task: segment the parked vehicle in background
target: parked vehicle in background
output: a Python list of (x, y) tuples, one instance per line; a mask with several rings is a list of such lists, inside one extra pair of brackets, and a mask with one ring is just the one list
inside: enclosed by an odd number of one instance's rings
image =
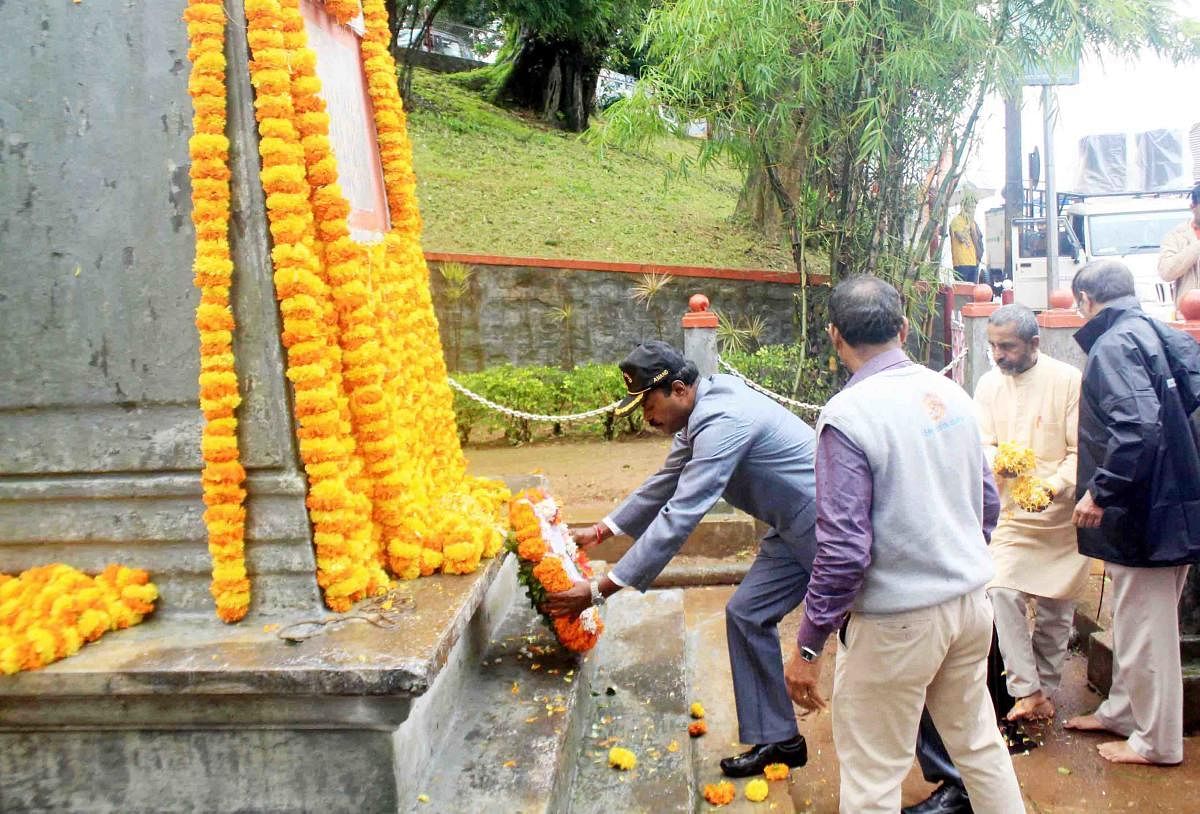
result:
[[(1133, 272), (1139, 299), (1147, 312), (1165, 319), (1174, 318), (1174, 304), (1169, 284), (1160, 281), (1157, 268), (1162, 238), (1172, 229), (1191, 217), (1187, 192), (1166, 192), (1089, 195), (1066, 193), (1060, 195), (1057, 242), (1059, 285), (1066, 287), (1079, 267), (1093, 259), (1110, 258), (1122, 260)], [(1035, 309), (1046, 309), (1047, 246), (1045, 217), (1016, 217), (1013, 222), (1012, 239), (1014, 272), (1013, 285), (1015, 301)], [(1002, 277), (1004, 257), (1003, 241), (1004, 219), (1003, 207), (986, 212), (986, 235), (988, 266), (994, 280)]]
[[(425, 35), (419, 46), (419, 50), (476, 61), (478, 59), (465, 39), (449, 32), (434, 28), (425, 31)], [(417, 40), (422, 37), (420, 29), (404, 28), (397, 32), (396, 42), (398, 48), (405, 49), (417, 47)]]

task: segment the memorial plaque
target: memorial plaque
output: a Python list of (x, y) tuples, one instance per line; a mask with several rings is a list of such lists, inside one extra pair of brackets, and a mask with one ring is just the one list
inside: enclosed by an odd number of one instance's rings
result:
[(351, 209), (348, 226), (355, 232), (364, 231), (382, 236), (389, 227), (384, 185), (372, 110), (359, 48), (360, 31), (355, 30), (355, 20), (345, 26), (338, 24), (317, 0), (300, 0), (310, 47), (316, 55), (316, 70), (322, 86), (321, 94), (330, 116), (330, 140), (338, 167), (339, 183)]

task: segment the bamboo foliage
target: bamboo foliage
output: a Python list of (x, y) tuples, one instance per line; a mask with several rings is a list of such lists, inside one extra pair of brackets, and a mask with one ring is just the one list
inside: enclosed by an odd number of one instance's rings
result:
[(1097, 0), (1086, 4), (1056, 0), (680, 0), (655, 7), (642, 34), (649, 65), (633, 97), (609, 108), (606, 126), (590, 135), (594, 140), (636, 147), (672, 129), (670, 122), (708, 121), (710, 135), (680, 169), (731, 159), (746, 171), (742, 208), (766, 228), (778, 217), (790, 234), (796, 271), (807, 274), (814, 260), (836, 280), (851, 273), (870, 272), (906, 287), (937, 272), (927, 260), (938, 223), (945, 223), (948, 202), (975, 138), (981, 105), (989, 92), (1014, 93), (1026, 67), (1051, 68), (1073, 62), (1086, 52), (1134, 53), (1145, 45), (1180, 61), (1200, 55), (1200, 32), (1194, 22), (1180, 20), (1169, 0)]

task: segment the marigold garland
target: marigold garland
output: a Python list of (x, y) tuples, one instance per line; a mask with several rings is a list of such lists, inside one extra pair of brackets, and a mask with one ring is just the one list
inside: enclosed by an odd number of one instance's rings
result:
[(695, 738), (705, 735), (708, 731), (708, 723), (704, 720), (697, 720), (690, 723), (688, 727), (688, 733), (690, 737)]
[(1015, 479), (1011, 486), (1011, 495), (1019, 507), (1029, 512), (1039, 513), (1048, 508), (1052, 501), (1053, 494), (1049, 487), (1042, 479), (1029, 475), (1024, 475)]
[[(570, 589), (576, 581), (591, 576), (591, 569), (583, 552), (575, 546), (556, 503), (543, 490), (531, 489), (517, 494), (509, 503), (510, 526), (513, 530), (506, 543), (507, 548), (518, 556), (518, 579), (527, 589), (527, 594), (533, 607), (540, 608), (548, 594)], [(594, 647), (604, 629), (597, 608), (590, 607), (577, 617), (549, 617), (543, 613), (543, 619), (552, 627), (561, 645), (575, 652), (586, 652)]]
[(1031, 448), (1009, 441), (1000, 443), (993, 467), (997, 475), (1013, 481), (1008, 486), (1013, 501), (1023, 510), (1036, 513), (1044, 511), (1052, 503), (1053, 493), (1046, 482), (1032, 474), (1036, 467), (1036, 455)]
[[(500, 483), (469, 477), (455, 430), (452, 402), (420, 237), (410, 143), (390, 52), (386, 9), (380, 1), (361, 6), (356, 0), (325, 0), (326, 11), (343, 24), (362, 13), (366, 32), (360, 44), (383, 169), (391, 228), (379, 243), (363, 245), (352, 238), (348, 225), (350, 207), (338, 184), (337, 162), (329, 138), (330, 120), (297, 0), (245, 0), (251, 76), (274, 270), (301, 454), (310, 487), (307, 500), (317, 562), (317, 579), (329, 608), (343, 612), (355, 601), (388, 588), (386, 569), (404, 579), (435, 573), (469, 573), (502, 548), (505, 534), (497, 519), (510, 494)], [(221, 114), (221, 132), (196, 130), (192, 177), (222, 182), (197, 184), (192, 208), (197, 222), (197, 278), (226, 288), (232, 271), (227, 244), (201, 245), (199, 222), (220, 224), (222, 242), (229, 224), (227, 144), (223, 137), (225, 98), (223, 57), (219, 65), (194, 48), (192, 89), (197, 118)], [(233, 323), (227, 299), (206, 310), (200, 345), (209, 362), (212, 407), (225, 410), (205, 450), (223, 481), (215, 493), (228, 502), (245, 496), (230, 484), (239, 473), (232, 411), (239, 401), (231, 347)], [(189, 35), (219, 56), (225, 20), (216, 0), (190, 0)]]
[(211, 591), (219, 619), (233, 623), (245, 617), (250, 604), (250, 584), (246, 574), (244, 547), (245, 525), (245, 472), (240, 462), (235, 411), (241, 402), (232, 349), (232, 333), (236, 324), (229, 304), (233, 267), (228, 240), (230, 194), (226, 124), (226, 101), (224, 44), (225, 16), (220, 0), (190, 0), (184, 15), (188, 30), (192, 66), (188, 90), (193, 99), (193, 134), (189, 140), (190, 170), (196, 243), (193, 279), (201, 294), (195, 320), (200, 340), (201, 365), (199, 396), (204, 422), (201, 440), (204, 516), (212, 565)]
[(993, 469), (998, 476), (1005, 477), (1018, 477), (1032, 471), (1036, 465), (1036, 458), (1032, 449), (1015, 443), (1006, 441), (999, 444), (998, 451), (993, 464)]
[(0, 673), (11, 674), (24, 670), (33, 670), (76, 653), (84, 643), (94, 641), (107, 632), (136, 625), (153, 610), (158, 593), (147, 572), (112, 564), (94, 578), (64, 564), (53, 564), (30, 569), (15, 577), (0, 573)]

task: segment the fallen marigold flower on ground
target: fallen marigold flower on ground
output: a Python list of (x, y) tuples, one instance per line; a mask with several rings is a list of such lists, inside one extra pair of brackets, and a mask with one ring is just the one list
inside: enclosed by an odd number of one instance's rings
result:
[(692, 737), (698, 737), (706, 734), (708, 730), (707, 723), (703, 720), (698, 720), (688, 725), (688, 734)]
[(774, 763), (764, 766), (764, 775), (767, 780), (775, 781), (778, 780), (786, 780), (789, 775), (789, 768), (786, 764), (780, 763)]
[(612, 747), (609, 752), (608, 756), (608, 760), (610, 767), (624, 771), (632, 770), (636, 765), (637, 761), (636, 755), (632, 751), (619, 747)]
[(690, 706), (689, 712), (692, 718), (699, 719), (703, 719), (706, 714), (704, 707), (700, 702), (693, 702)]
[(735, 797), (736, 793), (733, 784), (727, 781), (722, 781), (715, 784), (707, 784), (704, 788), (704, 796), (707, 802), (715, 806), (721, 806), (729, 804)]
[(760, 778), (756, 778), (748, 783), (745, 788), (744, 792), (746, 799), (752, 802), (759, 802), (765, 800), (769, 793), (769, 787), (766, 781)]

